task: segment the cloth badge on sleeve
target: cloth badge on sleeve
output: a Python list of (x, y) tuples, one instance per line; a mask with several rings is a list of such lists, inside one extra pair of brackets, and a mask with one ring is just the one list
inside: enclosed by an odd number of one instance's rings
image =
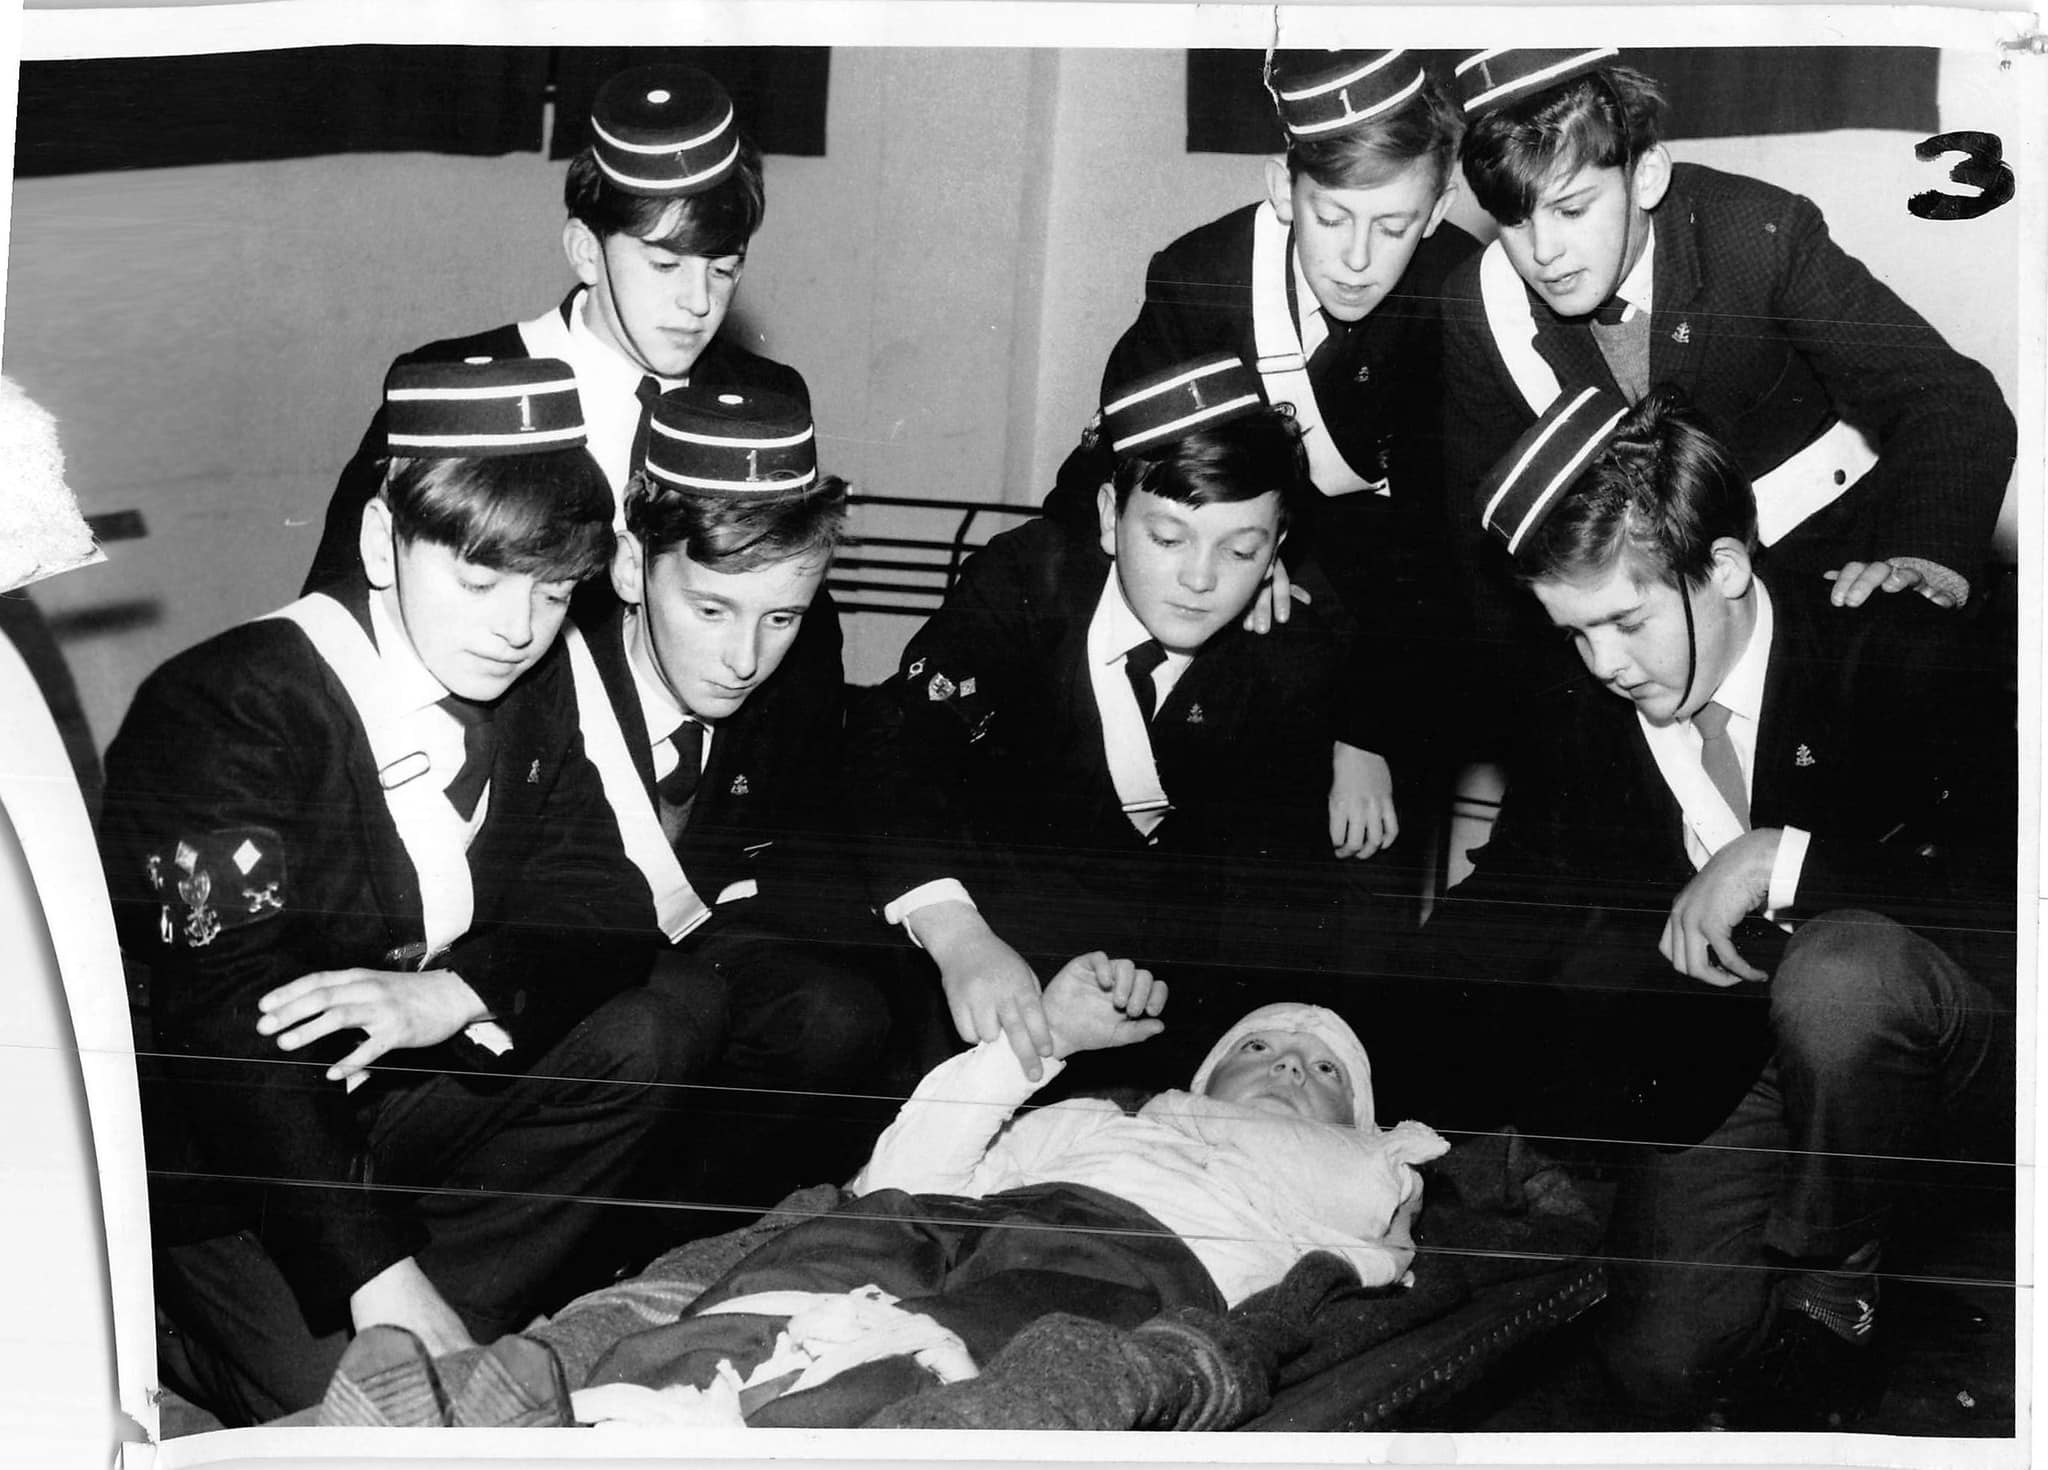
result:
[(284, 843), (275, 830), (261, 827), (237, 827), (180, 836), (172, 845), (148, 854), (147, 871), (153, 888), (161, 900), (160, 935), (166, 946), (198, 949), (210, 945), (220, 933), (266, 921), (285, 912), (288, 896)]

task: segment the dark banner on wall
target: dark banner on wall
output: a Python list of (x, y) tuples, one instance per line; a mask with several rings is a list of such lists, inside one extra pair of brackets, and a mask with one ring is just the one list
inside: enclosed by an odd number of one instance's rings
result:
[[(1931, 133), (1938, 130), (1937, 84), (1938, 52), (1928, 47), (1752, 48), (1664, 48), (1623, 51), (1620, 61), (1654, 76), (1661, 84), (1671, 107), (1669, 138), (1702, 138), (1853, 129), (1884, 129)], [(1243, 50), (1197, 50), (1187, 53), (1187, 149), (1191, 152), (1271, 153), (1281, 148), (1280, 132), (1261, 80), (1263, 55)], [(1463, 52), (1421, 52), (1446, 80)]]
[[(824, 48), (701, 48), (688, 50), (403, 46), (379, 45), (203, 55), (25, 62), (20, 69), (16, 173), (33, 176), (366, 152), (424, 151), (479, 156), (542, 150), (567, 158), (587, 140), (587, 109), (598, 84), (615, 70), (641, 61), (686, 60), (718, 75), (733, 93), (743, 124), (766, 152), (823, 155), (829, 52)], [(552, 143), (542, 134), (550, 102), (556, 119)]]

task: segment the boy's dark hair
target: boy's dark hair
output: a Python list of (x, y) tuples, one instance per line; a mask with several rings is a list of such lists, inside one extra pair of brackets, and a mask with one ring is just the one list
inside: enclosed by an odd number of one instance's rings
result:
[(1714, 541), (1729, 536), (1755, 551), (1757, 515), (1753, 490), (1747, 476), (1678, 389), (1664, 385), (1649, 395), (1621, 420), (1611, 441), (1513, 553), (1514, 573), (1521, 582), (1578, 581), (1602, 577), (1623, 562), (1638, 583), (1700, 586), (1712, 570)]
[(731, 174), (713, 187), (697, 194), (649, 197), (618, 188), (602, 172), (588, 147), (572, 158), (565, 177), (564, 200), (567, 213), (590, 229), (601, 240), (621, 234), (648, 241), (679, 254), (715, 258), (744, 254), (766, 213), (762, 155), (752, 141), (741, 137), (738, 159)]
[(1554, 180), (1584, 167), (1632, 169), (1636, 161), (1660, 140), (1666, 102), (1655, 80), (1627, 67), (1604, 67), (1484, 114), (1470, 123), (1464, 138), (1462, 161), (1465, 177), (1478, 203), (1503, 226), (1526, 221), (1544, 189)]
[(402, 542), (428, 542), (449, 547), (465, 560), (503, 572), (529, 574), (543, 581), (581, 581), (609, 565), (613, 547), (611, 491), (600, 468), (585, 448), (577, 446), (543, 452), (471, 458), (388, 458), (381, 495), (389, 507), (396, 536)]
[(1139, 489), (1187, 506), (1248, 501), (1274, 490), (1281, 492), (1283, 526), (1290, 508), (1312, 490), (1305, 451), (1290, 409), (1265, 407), (1212, 428), (1196, 429), (1164, 445), (1151, 454), (1129, 453), (1117, 457), (1111, 481), (1116, 509), (1120, 515), (1133, 492)]
[(654, 484), (640, 471), (630, 480), (625, 505), (626, 528), (640, 541), (647, 562), (678, 546), (695, 564), (726, 574), (745, 573), (798, 558), (829, 558), (842, 538), (848, 486), (840, 477), (825, 475), (798, 493), (723, 494), (686, 491)]
[(1448, 183), (1464, 127), (1461, 109), (1450, 96), (1433, 69), (1426, 70), (1423, 86), (1396, 110), (1326, 136), (1291, 141), (1286, 155), (1290, 178), (1305, 175), (1325, 189), (1380, 186), (1421, 159), (1433, 166), (1439, 193)]

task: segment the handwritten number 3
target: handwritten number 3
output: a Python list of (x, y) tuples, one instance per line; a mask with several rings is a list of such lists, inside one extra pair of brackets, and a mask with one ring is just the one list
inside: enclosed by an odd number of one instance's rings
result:
[(1907, 202), (1908, 211), (1918, 218), (1937, 221), (1965, 220), (1980, 217), (2010, 201), (2014, 195), (2017, 184), (2012, 169), (2002, 161), (2002, 143), (1997, 134), (1975, 131), (1954, 131), (1933, 136), (1915, 146), (1916, 157), (1925, 163), (1952, 151), (1969, 155), (1949, 170), (1948, 180), (1979, 189), (1977, 195), (1963, 195), (1937, 189), (1914, 194)]

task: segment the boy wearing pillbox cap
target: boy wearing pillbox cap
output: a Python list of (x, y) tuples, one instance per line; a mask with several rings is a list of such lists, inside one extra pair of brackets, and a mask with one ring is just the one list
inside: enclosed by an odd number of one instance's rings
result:
[[(1256, 373), (1233, 354), (1218, 352), (1149, 376), (1107, 394), (1098, 432), (1114, 459), (1113, 479), (1099, 488), (1092, 536), (1045, 519), (999, 536), (970, 560), (944, 605), (907, 644), (891, 694), (897, 715), (872, 778), (852, 783), (876, 840), (868, 867), (875, 899), (936, 961), (955, 1027), (966, 1042), (1005, 1038), (1033, 1073), (1047, 1043), (1035, 970), (1100, 933), (1181, 980), (1183, 963), (1311, 969), (1326, 958), (1336, 891), (1325, 822), (1325, 783), (1340, 647), (1313, 605), (1262, 637), (1239, 626), (1287, 532), (1287, 505), (1306, 489), (1298, 432), (1286, 414), (1266, 405)], [(1191, 1005), (1211, 998), (1183, 985)]]
[(582, 756), (563, 662), (551, 652), (574, 586), (609, 560), (611, 495), (585, 447), (574, 377), (562, 361), (530, 359), (394, 366), (385, 391), (382, 487), (359, 516), (360, 567), (273, 615), (225, 632), (170, 661), (145, 681), (108, 753), (101, 845), (125, 955), (145, 970), (155, 1053), (146, 1075), (160, 1303), (179, 1328), (169, 1377), (229, 1422), (257, 1421), (315, 1402), (352, 1329), (392, 1322), (447, 1347), (527, 1322), (595, 1222), (586, 1198), (616, 1189), (636, 1164), (655, 1119), (645, 1090), (678, 1075), (665, 1000), (625, 989), (650, 948), (644, 917), (622, 897), (633, 875), (602, 812), (598, 774)]
[(1761, 541), (1780, 575), (1832, 579), (1836, 605), (1859, 606), (1875, 591), (1916, 590), (1941, 607), (1962, 606), (1979, 580), (2015, 456), (2015, 423), (1988, 370), (1955, 352), (1936, 330), (1834, 242), (1812, 202), (1760, 181), (1672, 159), (1660, 137), (1665, 102), (1652, 78), (1619, 63), (1615, 48), (1481, 50), (1460, 63), (1455, 76), (1467, 125), (1461, 160), (1468, 187), (1501, 227), (1498, 239), (1451, 277), (1445, 309), (1449, 490), (1483, 623), (1504, 635), (1518, 604), (1487, 558), (1469, 493), (1505, 448), (1561, 391), (1596, 385), (1638, 402), (1658, 383), (1678, 385), (1712, 425), (1755, 488)]
[[(700, 996), (713, 1085), (749, 1090), (756, 1116), (764, 1095), (872, 1091), (888, 1030), (888, 1006), (868, 969), (889, 944), (847, 859), (840, 787), (844, 687), (838, 666), (789, 658), (818, 596), (843, 525), (846, 484), (820, 471), (808, 407), (771, 391), (685, 387), (666, 393), (654, 406), (645, 465), (628, 487), (625, 527), (610, 572), (618, 603), (594, 613), (580, 609), (568, 639), (586, 751), (599, 766), (625, 848), (644, 876), (653, 921), (674, 946), (657, 964)], [(857, 1122), (841, 1102), (833, 1119), (778, 1129), (772, 1148), (751, 1127), (703, 1128), (704, 1097), (683, 1100), (692, 1159), (718, 1154), (728, 1173), (743, 1154), (746, 1178), (711, 1182), (765, 1206), (790, 1188), (849, 1173), (872, 1137), (872, 1127), (840, 1151), (836, 1136)]]
[[(550, 356), (571, 364), (582, 397), (590, 450), (614, 492), (617, 527), (628, 478), (644, 450), (647, 415), (654, 396), (681, 383), (772, 390), (808, 404), (806, 385), (794, 370), (761, 357), (719, 335), (765, 209), (760, 153), (739, 128), (731, 100), (719, 82), (696, 68), (665, 63), (628, 69), (607, 80), (592, 102), (592, 142), (569, 162), (564, 189), (563, 249), (579, 284), (558, 306), (527, 321), (419, 347), (400, 361)], [(310, 587), (353, 564), (358, 512), (377, 490), (375, 466), (383, 447), (381, 421), (374, 421), (337, 487), (306, 586)]]
[(1425, 928), (1415, 970), (1462, 982), (1471, 1033), (1499, 1037), (1489, 1074), (1522, 1127), (1637, 1142), (1616, 1215), (1614, 1290), (1602, 1341), (1611, 1373), (1644, 1409), (1679, 1423), (1712, 1411), (1725, 1427), (1826, 1428), (1868, 1406), (1875, 1389), (1876, 1266), (1903, 1159), (1998, 1150), (2010, 1140), (2013, 713), (1996, 711), (1997, 667), (1964, 625), (1917, 598), (1887, 598), (1856, 612), (1831, 603), (1826, 583), (1757, 571), (1755, 499), (1735, 457), (1669, 386), (1633, 405), (1598, 387), (1564, 393), (1510, 449), (1480, 489), (1476, 517), (1509, 549), (1516, 576), (1576, 649), (1585, 672), (1524, 710), (1517, 763), (1492, 838)]
[[(1457, 112), (1417, 52), (1395, 49), (1270, 52), (1265, 78), (1286, 140), (1285, 154), (1265, 161), (1265, 198), (1191, 231), (1151, 258), (1142, 310), (1111, 351), (1103, 376), (1104, 391), (1200, 353), (1229, 349), (1256, 365), (1269, 402), (1290, 404), (1305, 436), (1314, 493), (1302, 499), (1272, 595), (1254, 606), (1286, 619), (1290, 571), (1343, 604), (1360, 628), (1357, 664), (1340, 717), (1329, 804), (1331, 846), (1343, 856), (1369, 856), (1394, 840), (1400, 828), (1396, 783), (1408, 794), (1432, 743), (1423, 728), (1439, 703), (1432, 684), (1454, 660), (1447, 630), (1454, 627), (1437, 427), (1440, 384), (1438, 296), (1451, 269), (1477, 247), (1444, 217), (1456, 188)], [(1101, 446), (1082, 446), (1062, 467), (1047, 510), (1075, 527), (1086, 525), (1111, 464)]]

